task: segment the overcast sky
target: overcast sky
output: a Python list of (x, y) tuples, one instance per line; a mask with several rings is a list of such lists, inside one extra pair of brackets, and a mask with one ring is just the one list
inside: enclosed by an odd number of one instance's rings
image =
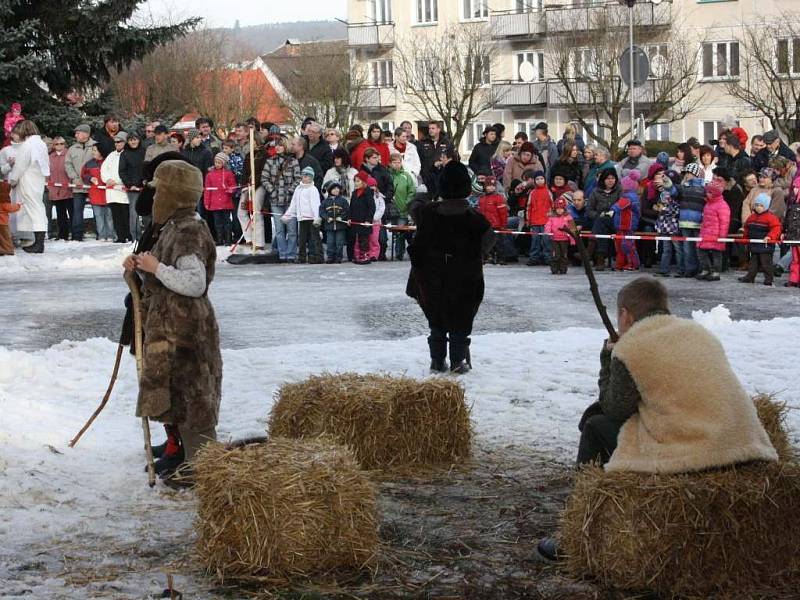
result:
[(151, 13), (156, 19), (170, 14), (174, 17), (185, 18), (189, 16), (202, 16), (208, 26), (232, 27), (238, 18), (241, 26), (293, 21), (323, 20), (337, 18), (346, 19), (347, 11), (347, 0), (148, 0), (139, 11), (146, 14)]

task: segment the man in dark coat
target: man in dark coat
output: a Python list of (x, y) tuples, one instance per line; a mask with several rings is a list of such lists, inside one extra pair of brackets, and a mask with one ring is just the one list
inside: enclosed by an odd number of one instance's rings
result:
[(439, 191), (440, 200), (421, 205), (413, 216), (418, 228), (408, 250), (412, 263), (406, 293), (417, 300), (427, 319), (430, 329), (429, 343), (432, 371), (446, 372), (447, 345), (449, 340), (450, 371), (459, 374), (467, 373), (471, 367), (469, 348), (472, 325), (484, 295), (483, 257), (492, 244), (494, 235), (489, 223), (480, 213), (469, 207), (466, 199), (471, 193), (470, 176), (465, 166), (456, 160), (449, 160), (443, 168)]
[(491, 164), (492, 158), (496, 152), (499, 142), (496, 129), (492, 126), (486, 128), (480, 141), (473, 147), (469, 160), (469, 168), (477, 175), (492, 175)]
[(429, 134), (427, 138), (418, 142), (417, 146), (421, 164), (421, 170), (420, 177), (433, 198), (438, 197), (438, 177), (443, 166), (442, 155), (458, 157), (454, 147), (443, 131), (439, 122), (431, 122), (428, 127)]
[(767, 147), (762, 149), (753, 157), (752, 164), (753, 169), (757, 172), (764, 168), (768, 167), (770, 159), (778, 156), (782, 156), (791, 162), (796, 162), (797, 158), (795, 154), (781, 139), (777, 131), (773, 130), (763, 133), (763, 139)]

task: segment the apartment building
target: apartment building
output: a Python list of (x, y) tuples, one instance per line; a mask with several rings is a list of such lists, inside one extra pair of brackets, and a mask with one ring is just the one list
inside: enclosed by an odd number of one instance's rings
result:
[[(388, 130), (406, 119), (424, 127), (424, 118), (414, 110), (404, 95), (404, 86), (394, 67), (395, 53), (400, 51), (397, 41), (420, 35), (435, 35), (448, 25), (486, 22), (492, 41), (497, 44), (497, 57), (486, 80), (499, 99), (495, 107), (481, 115), (462, 139), (462, 151), (472, 147), (487, 124), (502, 122), (509, 132), (529, 131), (540, 121), (548, 122), (553, 138), (560, 137), (566, 124), (575, 117), (550, 69), (548, 52), (559, 35), (575, 41), (575, 32), (585, 30), (589, 36), (599, 10), (618, 20), (626, 18), (628, 8), (613, 0), (432, 0), (348, 0), (348, 45), (352, 69), (366, 74), (368, 88), (359, 101), (359, 116), (365, 122), (378, 122)], [(693, 135), (704, 142), (717, 136), (722, 119), (733, 115), (748, 132), (757, 133), (770, 128), (769, 120), (726, 93), (726, 82), (739, 77), (743, 27), (763, 16), (777, 15), (786, 10), (800, 11), (800, 0), (639, 0), (635, 7), (634, 44), (643, 47), (651, 58), (664, 51), (663, 43), (680, 23), (688, 44), (696, 45), (698, 64), (697, 107), (687, 118), (671, 123), (657, 123), (646, 129), (645, 139), (682, 141)], [(800, 72), (800, 39), (784, 40), (785, 51), (795, 59), (794, 71)], [(636, 91), (637, 101), (647, 103), (649, 83)], [(660, 68), (669, 68), (669, 60), (661, 60)], [(630, 121), (626, 114), (623, 126)]]

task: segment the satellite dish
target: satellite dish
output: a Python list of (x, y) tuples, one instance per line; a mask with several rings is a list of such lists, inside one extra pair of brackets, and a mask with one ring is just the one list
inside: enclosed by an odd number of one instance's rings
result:
[(536, 75), (534, 65), (529, 61), (523, 61), (519, 66), (518, 71), (520, 80), (524, 82), (530, 82), (534, 80)]
[(650, 64), (650, 68), (652, 76), (659, 79), (665, 77), (668, 71), (668, 63), (666, 58), (662, 54), (657, 54), (651, 59)]
[(655, 5), (657, 5), (661, 4), (663, 0), (651, 0), (651, 3)]

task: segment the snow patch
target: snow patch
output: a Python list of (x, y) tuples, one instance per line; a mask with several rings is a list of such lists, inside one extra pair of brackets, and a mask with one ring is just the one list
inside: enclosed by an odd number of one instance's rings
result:
[(711, 331), (716, 331), (720, 329), (730, 327), (734, 323), (732, 319), (730, 310), (723, 304), (720, 304), (708, 311), (704, 311), (700, 310), (692, 311), (691, 315), (693, 320)]

